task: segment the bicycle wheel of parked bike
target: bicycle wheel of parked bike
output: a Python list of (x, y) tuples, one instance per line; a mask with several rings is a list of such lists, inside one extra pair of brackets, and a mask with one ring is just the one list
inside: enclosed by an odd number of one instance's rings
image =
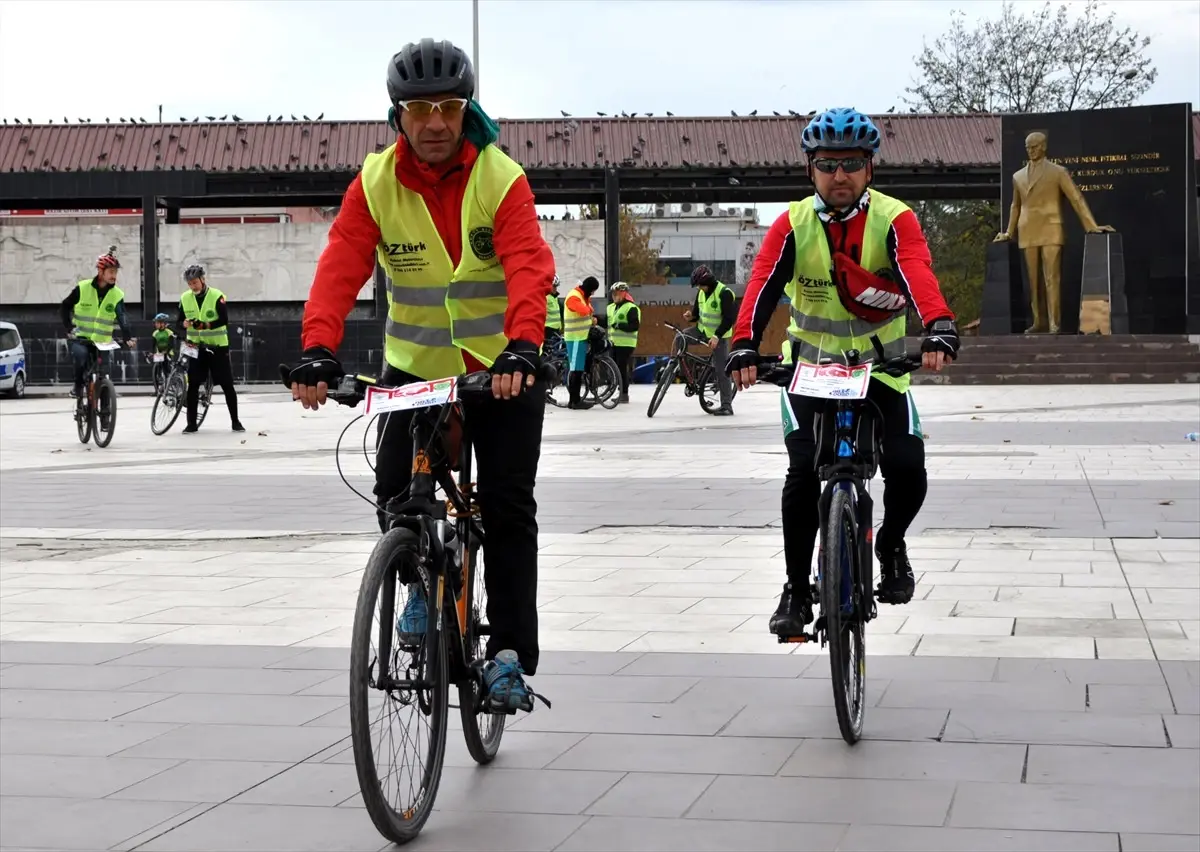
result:
[(197, 420), (197, 428), (202, 425), (207, 415), (211, 404), (213, 385), (211, 377), (207, 378), (198, 395)]
[[(469, 524), (460, 520), (458, 532), (464, 566), (465, 592), (464, 609), (467, 625), (465, 647), (469, 662), (483, 660), (486, 641), (480, 630), (485, 629), (486, 593), (483, 579), (484, 567), (481, 542), (468, 532)], [(470, 677), (458, 685), (458, 693), (460, 712), (467, 749), (473, 759), (481, 765), (490, 763), (496, 756), (505, 729), (506, 715), (479, 711), (481, 683), (474, 677)]]
[(172, 370), (167, 379), (161, 392), (156, 398), (153, 405), (151, 415), (151, 427), (153, 434), (161, 436), (167, 432), (173, 426), (185, 404), (186, 388), (183, 376), (180, 371)]
[(619, 370), (614, 360), (606, 355), (596, 359), (589, 374), (589, 380), (591, 392), (595, 399), (603, 408), (611, 410), (618, 405), (620, 394), (620, 375)]
[(92, 430), (92, 418), (87, 399), (88, 387), (84, 386), (80, 396), (75, 401), (74, 418), (76, 422), (78, 437), (81, 443), (87, 444), (91, 438)]
[(648, 418), (652, 418), (660, 406), (670, 385), (674, 382), (678, 369), (678, 362), (673, 357), (662, 370), (660, 374), (647, 411)]
[[(350, 703), (352, 748), (362, 799), (372, 821), (382, 835), (398, 845), (415, 839), (430, 816), (441, 777), (448, 726), (448, 670), (444, 633), (439, 629), (429, 574), (419, 563), (419, 539), (408, 529), (392, 529), (379, 540), (367, 563), (361, 583), (353, 626), (350, 666)], [(410, 594), (425, 595), (425, 632), (404, 638), (398, 633), (397, 615), (403, 612)]]
[(568, 373), (567, 368), (567, 363), (565, 359), (555, 359), (552, 363), (557, 372), (556, 382), (546, 388), (546, 400), (548, 404), (560, 408), (565, 408), (569, 401), (569, 394), (567, 386)]
[(845, 742), (855, 744), (861, 736), (865, 709), (865, 654), (863, 621), (861, 609), (867, 603), (860, 600), (858, 579), (859, 567), (858, 532), (854, 501), (845, 483), (839, 483), (831, 496), (820, 561), (821, 585), (821, 607), (830, 656), (830, 670), (834, 701), (839, 727)]
[[(698, 370), (697, 377), (697, 383), (700, 389), (699, 398), (702, 409), (708, 414), (720, 408), (720, 396), (717, 371), (712, 365), (706, 365)], [(734, 384), (732, 388), (731, 401), (737, 395), (737, 388)]]
[(108, 376), (104, 376), (95, 384), (95, 396), (94, 403), (91, 409), (91, 428), (92, 436), (96, 445), (101, 448), (105, 448), (110, 444), (115, 432), (117, 417), (117, 398), (114, 385)]

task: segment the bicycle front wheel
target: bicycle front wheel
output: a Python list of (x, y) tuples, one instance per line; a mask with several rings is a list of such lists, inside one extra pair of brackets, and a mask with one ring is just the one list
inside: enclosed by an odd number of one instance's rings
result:
[(86, 384), (80, 392), (80, 396), (75, 399), (74, 417), (77, 427), (77, 434), (81, 443), (87, 444), (91, 438), (93, 421), (89, 399), (90, 389)]
[(656, 386), (647, 410), (647, 417), (652, 418), (660, 407), (667, 391), (675, 379), (678, 368), (678, 361), (672, 358), (663, 369)]
[[(448, 720), (448, 675), (445, 633), (436, 628), (435, 598), (429, 573), (419, 565), (417, 536), (408, 529), (392, 529), (380, 539), (370, 557), (361, 582), (352, 635), (350, 667), (350, 707), (353, 756), (363, 802), (374, 825), (384, 837), (401, 845), (415, 839), (432, 813), (444, 761)], [(405, 619), (403, 636), (396, 615), (407, 611), (410, 617)], [(423, 596), (423, 603), (409, 604), (409, 596)]]
[[(463, 563), (464, 587), (461, 616), (466, 616), (465, 646), (469, 664), (483, 660), (485, 651), (485, 636), (491, 631), (485, 620), (486, 594), (484, 583), (484, 568), (481, 543), (470, 531), (469, 521), (459, 521), (458, 535)], [(482, 682), (473, 674), (458, 685), (460, 712), (466, 745), (471, 757), (479, 764), (484, 765), (493, 761), (498, 751), (505, 727), (506, 715), (489, 713), (482, 709)]]
[(153, 434), (160, 436), (166, 433), (175, 423), (184, 405), (186, 390), (183, 378), (178, 371), (172, 371), (169, 375), (160, 394), (155, 399), (151, 414), (151, 427)]
[(94, 405), (91, 410), (91, 427), (94, 440), (98, 447), (105, 448), (110, 444), (115, 432), (115, 428), (117, 417), (117, 398), (114, 385), (108, 376), (103, 376), (96, 385)]
[(604, 408), (610, 410), (616, 408), (619, 403), (620, 393), (620, 373), (614, 360), (609, 357), (605, 356), (596, 360), (590, 373), (591, 390), (597, 402)]
[(569, 394), (567, 385), (568, 377), (567, 363), (565, 359), (556, 359), (551, 362), (555, 368), (557, 376), (555, 383), (547, 386), (545, 393), (547, 403), (558, 408), (566, 408), (569, 401)]
[(831, 678), (835, 708), (841, 734), (848, 744), (855, 744), (861, 737), (865, 712), (865, 653), (861, 595), (858, 581), (859, 557), (857, 520), (852, 493), (845, 483), (836, 483), (831, 497), (820, 558), (821, 588), (821, 607), (830, 657)]

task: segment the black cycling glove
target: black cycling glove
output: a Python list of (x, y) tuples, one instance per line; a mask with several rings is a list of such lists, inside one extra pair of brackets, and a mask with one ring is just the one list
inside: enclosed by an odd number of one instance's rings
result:
[(749, 339), (734, 341), (731, 347), (731, 352), (724, 369), (728, 375), (743, 369), (756, 368), (759, 363), (758, 347)]
[(345, 374), (344, 369), (333, 353), (322, 347), (313, 347), (304, 351), (299, 362), (293, 367), (287, 368), (287, 374), (282, 376), (284, 384), (290, 388), (292, 383), (297, 383), (302, 386), (314, 387), (323, 381), (332, 388)]
[(541, 365), (541, 357), (537, 346), (524, 340), (512, 340), (501, 354), (497, 357), (490, 370), (493, 375), (509, 375), (520, 373), (525, 376), (538, 376)]
[(935, 320), (927, 327), (921, 346), (921, 352), (942, 352), (951, 360), (956, 360), (960, 346), (960, 340), (956, 324), (953, 319), (943, 318)]

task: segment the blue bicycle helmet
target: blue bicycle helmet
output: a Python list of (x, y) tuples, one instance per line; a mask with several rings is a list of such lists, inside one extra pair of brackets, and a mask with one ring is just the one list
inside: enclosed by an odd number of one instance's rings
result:
[(154, 317), (153, 322), (169, 322), (169, 315), (163, 312), (158, 312)]
[(830, 108), (815, 116), (805, 128), (802, 134), (802, 147), (807, 155), (819, 150), (864, 150), (873, 154), (878, 152), (881, 139), (879, 131), (869, 117), (852, 108)]

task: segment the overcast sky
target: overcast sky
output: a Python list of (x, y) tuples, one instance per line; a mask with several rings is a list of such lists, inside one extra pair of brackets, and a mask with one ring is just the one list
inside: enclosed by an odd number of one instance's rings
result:
[[(871, 113), (899, 107), (923, 38), (931, 40), (945, 30), (956, 6), (973, 18), (996, 16), (1002, 4), (994, 0), (886, 0), (879, 2), (765, 0), (481, 0), (480, 7), (480, 101), (492, 116), (517, 118), (628, 111), (706, 115), (794, 109), (802, 113), (832, 105), (850, 105)], [(0, 0), (0, 116), (39, 120), (134, 116), (155, 120), (161, 103), (165, 120), (236, 113), (249, 120), (290, 113), (338, 119), (383, 119), (386, 114), (385, 68), (389, 57), (405, 42), (432, 35), (471, 48), (472, 18), (470, 0), (379, 1), (315, 0), (120, 2), (116, 0)], [(1153, 39), (1149, 50), (1160, 76), (1143, 103), (1200, 102), (1200, 0), (1109, 2), (1121, 19)]]

